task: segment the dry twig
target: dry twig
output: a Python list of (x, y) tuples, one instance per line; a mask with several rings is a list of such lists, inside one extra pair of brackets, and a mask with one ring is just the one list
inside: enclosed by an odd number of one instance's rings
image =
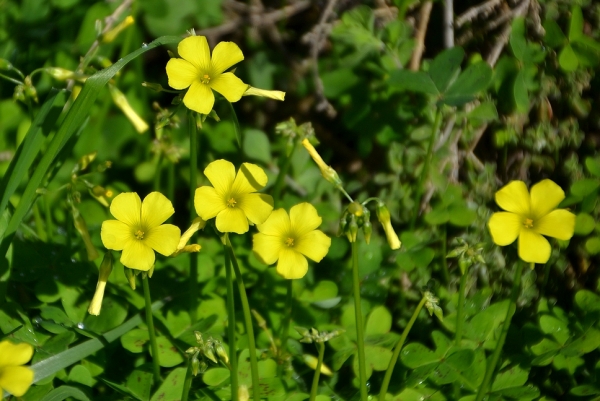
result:
[(428, 0), (423, 3), (420, 10), (419, 23), (417, 30), (416, 37), (416, 43), (409, 66), (410, 70), (417, 71), (418, 72), (421, 60), (425, 47), (424, 43), (428, 24), (433, 4), (431, 0)]

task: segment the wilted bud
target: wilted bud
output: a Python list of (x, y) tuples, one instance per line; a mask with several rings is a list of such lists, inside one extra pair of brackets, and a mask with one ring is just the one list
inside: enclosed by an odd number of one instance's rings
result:
[(219, 363), (218, 362), (214, 353), (213, 349), (212, 344), (208, 344), (203, 347), (203, 355), (215, 363)]
[(378, 219), (382, 225), (387, 238), (388, 243), (391, 249), (395, 250), (401, 248), (401, 242), (392, 226), (391, 221), (391, 217), (389, 211), (383, 202), (379, 201), (377, 205), (376, 212)]
[[(311, 369), (316, 370), (318, 363), (318, 358), (312, 355), (304, 354), (303, 355), (303, 359), (307, 366), (309, 366)], [(331, 370), (326, 364), (322, 362), (321, 364), (320, 373), (325, 375), (332, 376), (333, 372)]]
[(443, 312), (441, 308), (439, 307), (438, 302), (439, 304), (439, 299), (434, 296), (430, 291), (425, 291), (423, 295), (426, 300), (425, 306), (429, 312), (430, 316), (434, 314), (435, 314), (437, 318), (441, 321), (443, 321)]
[(135, 273), (132, 269), (125, 267), (124, 269), (124, 273), (129, 283), (131, 289), (134, 290), (136, 289), (136, 280)]
[(306, 138), (302, 140), (302, 145), (306, 148), (310, 155), (317, 165), (321, 171), (321, 173), (325, 179), (337, 187), (343, 186), (341, 180), (335, 170), (326, 164), (311, 143)]
[(200, 362), (198, 359), (198, 353), (196, 353), (192, 356), (191, 363), (192, 374), (196, 377), (200, 368)]
[(285, 96), (285, 92), (272, 90), (265, 90), (249, 86), (243, 95), (244, 96), (253, 96), (266, 97), (275, 100), (284, 101)]
[(89, 313), (96, 316), (100, 314), (103, 297), (107, 281), (112, 271), (113, 263), (112, 253), (109, 249), (105, 254), (102, 262), (99, 269), (99, 276), (95, 293), (88, 309)]
[(137, 113), (131, 106), (124, 94), (117, 88), (113, 85), (109, 85), (109, 90), (114, 102), (121, 110), (130, 121), (138, 133), (142, 133), (148, 130), (149, 126)]
[(125, 29), (131, 25), (135, 22), (134, 18), (131, 16), (127, 16), (123, 21), (103, 35), (102, 36), (102, 43), (109, 43), (115, 40), (118, 35)]

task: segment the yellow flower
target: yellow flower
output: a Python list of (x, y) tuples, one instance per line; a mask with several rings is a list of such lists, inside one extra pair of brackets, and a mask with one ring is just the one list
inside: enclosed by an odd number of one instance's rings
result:
[(531, 189), (531, 194), (528, 193), (525, 183), (521, 181), (512, 181), (497, 192), (495, 196), (496, 203), (506, 212), (498, 212), (493, 214), (488, 223), (493, 240), (498, 245), (503, 246), (511, 244), (518, 238), (518, 253), (520, 258), (526, 262), (533, 263), (546, 263), (550, 257), (551, 249), (550, 244), (542, 235), (564, 240), (570, 239), (574, 234), (575, 215), (564, 209), (553, 210), (565, 197), (564, 191), (551, 180), (547, 179), (534, 185)]
[(4, 390), (17, 397), (23, 396), (32, 384), (34, 377), (34, 372), (29, 367), (21, 366), (29, 361), (33, 354), (33, 346), (26, 343), (14, 344), (7, 340), (0, 342), (0, 396)]
[(317, 229), (323, 220), (318, 215), (316, 209), (310, 203), (301, 203), (291, 208), (289, 216), (284, 209), (275, 210), (264, 223), (257, 226), (259, 233), (253, 236), (253, 251), (264, 263), (269, 265), (277, 262), (277, 272), (287, 279), (296, 279), (301, 278), (306, 274), (308, 267), (307, 257), (316, 262), (321, 261), (327, 253), (331, 244), (331, 239), (321, 231)]
[(230, 162), (222, 159), (210, 163), (203, 172), (214, 187), (204, 186), (196, 189), (194, 202), (197, 213), (204, 221), (216, 217), (216, 226), (219, 231), (225, 233), (231, 232), (242, 234), (249, 230), (249, 223), (259, 224), (265, 221), (273, 209), (273, 200), (270, 195), (255, 193), (266, 185), (268, 179), (265, 173), (259, 166), (245, 162), (236, 174), (234, 165)]
[(119, 251), (123, 251), (120, 260), (123, 265), (132, 269), (147, 271), (153, 267), (155, 260), (154, 251), (166, 256), (171, 255), (176, 249), (180, 239), (180, 228), (170, 224), (163, 224), (174, 212), (172, 204), (165, 196), (158, 192), (151, 192), (142, 203), (136, 192), (122, 193), (114, 198), (110, 207), (110, 212), (118, 220), (108, 220), (103, 222), (101, 232), (101, 239), (106, 248)]
[(209, 114), (213, 107), (215, 99), (212, 90), (216, 91), (225, 97), (230, 102), (237, 102), (246, 91), (248, 86), (231, 72), (223, 72), (244, 59), (243, 53), (234, 42), (221, 42), (213, 49), (212, 56), (205, 36), (191, 36), (182, 40), (178, 46), (178, 53), (183, 58), (172, 58), (167, 64), (166, 69), (168, 77), (168, 82), (171, 87), (178, 90), (189, 88), (183, 100), (186, 107), (201, 114)]

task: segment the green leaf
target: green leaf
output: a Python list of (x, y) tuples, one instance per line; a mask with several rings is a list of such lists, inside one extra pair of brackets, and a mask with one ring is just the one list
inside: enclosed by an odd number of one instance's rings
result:
[(563, 321), (553, 316), (549, 315), (544, 315), (540, 317), (540, 327), (545, 334), (549, 334), (553, 336), (557, 342), (558, 342), (563, 346), (569, 338), (570, 334), (567, 324)]
[(507, 309), (509, 305), (508, 299), (491, 305), (489, 307), (478, 313), (465, 325), (464, 336), (478, 342), (483, 342), (486, 349), (495, 345), (495, 338), (494, 334), (504, 320), (506, 316)]
[(595, 312), (600, 311), (600, 296), (586, 289), (578, 291), (575, 295), (575, 302), (578, 307), (584, 312)]
[(576, 70), (579, 65), (579, 61), (577, 55), (569, 43), (562, 48), (559, 54), (559, 64), (564, 71), (571, 72)]
[(430, 225), (439, 225), (447, 223), (449, 221), (450, 217), (448, 210), (441, 206), (433, 209), (425, 215), (425, 221)]
[(225, 368), (218, 367), (216, 368), (212, 368), (208, 370), (203, 374), (202, 379), (204, 383), (210, 386), (217, 386), (221, 384), (226, 380), (230, 378), (230, 371)]
[(546, 20), (543, 25), (545, 32), (544, 41), (549, 47), (553, 48), (557, 48), (561, 46), (567, 42), (567, 39), (558, 24), (553, 20)]
[(128, 306), (129, 304), (109, 295), (104, 297), (102, 304), (102, 311), (99, 316), (89, 315), (85, 318), (84, 323), (86, 329), (95, 332), (103, 332), (115, 328), (124, 322), (127, 316)]
[(570, 42), (577, 41), (583, 34), (583, 17), (581, 8), (575, 4), (572, 9), (571, 14), (571, 18), (569, 26), (568, 38)]
[(593, 395), (600, 394), (600, 389), (592, 385), (582, 385), (573, 388), (568, 392), (571, 394), (577, 396), (588, 396)]
[(469, 66), (466, 70), (464, 70), (445, 93), (443, 101), (445, 104), (453, 106), (459, 106), (470, 101), (480, 92), (486, 89), (490, 84), (492, 76), (492, 69), (486, 62), (480, 62)]
[(150, 364), (146, 364), (136, 369), (128, 376), (126, 384), (127, 388), (140, 399), (143, 401), (148, 401), (150, 398), (152, 382), (153, 382), (153, 375)]
[(438, 363), (440, 359), (436, 354), (429, 349), (423, 345), (419, 343), (410, 343), (403, 348), (401, 352), (401, 359), (404, 364), (409, 368), (413, 369), (434, 363)]
[(595, 176), (600, 178), (600, 157), (594, 157), (596, 158), (588, 157), (585, 159), (585, 163), (586, 167), (591, 174)]
[(567, 345), (566, 347), (561, 350), (561, 353), (567, 356), (580, 356), (586, 354), (595, 350), (600, 346), (600, 331), (591, 328)]
[(346, 92), (358, 83), (359, 79), (351, 69), (347, 68), (340, 68), (320, 75), (323, 83), (325, 96), (332, 99), (337, 98)]
[(469, 208), (465, 205), (458, 205), (450, 208), (448, 212), (449, 214), (449, 221), (452, 225), (460, 227), (467, 227), (471, 225), (475, 221), (477, 217), (476, 211)]
[(528, 52), (527, 45), (525, 27), (525, 20), (522, 16), (514, 19), (512, 24), (509, 42), (514, 55), (520, 61), (524, 61)]
[(516, 108), (520, 113), (527, 113), (529, 110), (529, 99), (527, 90), (526, 79), (526, 73), (525, 69), (521, 69), (517, 74), (513, 86), (513, 95)]
[(269, 164), (272, 158), (271, 155), (270, 142), (268, 136), (263, 131), (255, 129), (249, 129), (245, 131), (243, 143), (243, 148), (244, 152), (250, 159), (254, 159)]
[(433, 96), (437, 96), (441, 95), (431, 77), (427, 73), (420, 71), (412, 71), (403, 69), (401, 70), (392, 71), (388, 80), (388, 84), (391, 88), (404, 91), (410, 91), (427, 94)]
[(39, 401), (61, 401), (66, 399), (70, 397), (77, 400), (85, 401), (89, 401), (89, 399), (85, 393), (78, 388), (65, 385), (63, 385), (51, 391)]
[[(156, 337), (159, 357), (160, 366), (165, 367), (173, 367), (182, 363), (184, 359), (175, 346), (171, 342), (168, 338), (164, 336)], [(152, 356), (152, 349), (149, 350)]]
[(299, 300), (310, 303), (326, 300), (337, 297), (338, 293), (338, 288), (336, 283), (332, 281), (326, 280), (321, 280), (316, 286), (313, 290), (306, 288), (301, 294)]
[(573, 183), (571, 187), (571, 192), (572, 194), (582, 198), (595, 192), (600, 186), (600, 180), (592, 178), (588, 178), (590, 179), (585, 179), (579, 180)]
[(492, 387), (492, 391), (497, 391), (513, 387), (520, 387), (524, 385), (527, 381), (529, 373), (527, 370), (523, 370), (518, 366), (514, 366), (497, 374)]
[(140, 353), (144, 351), (145, 344), (149, 341), (149, 335), (147, 330), (141, 329), (135, 329), (130, 331), (121, 337), (121, 343), (124, 348), (133, 353)]
[(186, 373), (187, 368), (177, 368), (172, 370), (156, 392), (152, 395), (151, 401), (180, 401), (183, 389)]
[(385, 306), (377, 306), (372, 309), (367, 320), (365, 332), (365, 335), (369, 335), (384, 334), (390, 331), (392, 323), (392, 318), (391, 314)]
[(600, 237), (593, 237), (589, 239), (585, 242), (585, 247), (588, 253), (592, 254), (590, 255), (595, 255), (600, 253)]
[(494, 121), (498, 119), (498, 113), (495, 104), (491, 101), (485, 101), (480, 104), (468, 114), (469, 118), (475, 120), (479, 121), (484, 122)]
[(587, 235), (591, 233), (594, 229), (596, 224), (594, 218), (590, 215), (586, 213), (580, 213), (576, 215), (576, 217), (574, 233), (578, 235)]
[(431, 64), (428, 72), (431, 79), (440, 93), (445, 92), (448, 87), (457, 77), (460, 72), (460, 66), (464, 57), (464, 50), (460, 47), (455, 47), (445, 50), (435, 57)]

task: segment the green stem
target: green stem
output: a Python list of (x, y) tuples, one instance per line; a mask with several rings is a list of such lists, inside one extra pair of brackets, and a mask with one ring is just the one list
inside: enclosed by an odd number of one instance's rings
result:
[(432, 132), (429, 141), (426, 155), (423, 166), (422, 171), (417, 184), (415, 196), (415, 208), (413, 212), (411, 223), (411, 231), (415, 226), (416, 220), (419, 214), (422, 195), (423, 195), (423, 188), (425, 181), (427, 178), (431, 161), (433, 148), (441, 122), (442, 115), (441, 108), (438, 108), (436, 114)]
[(281, 199), (280, 198), (282, 189), (285, 182), (285, 178), (291, 164), (291, 158), (296, 148), (297, 140), (294, 140), (294, 145), (291, 150), (289, 155), (285, 154), (285, 158), (280, 167), (279, 171), (274, 187), (272, 194), (274, 199), (275, 207), (279, 207)]
[(46, 233), (49, 241), (51, 241), (52, 237), (54, 231), (52, 223), (52, 212), (50, 206), (50, 199), (48, 195), (47, 193), (43, 200), (45, 221)]
[(352, 255), (353, 277), (353, 290), (355, 309), (355, 316), (357, 336), (360, 387), (361, 401), (367, 401), (368, 398), (366, 386), (366, 367), (364, 347), (364, 326), (361, 308), (360, 289), (358, 266), (358, 251), (356, 242), (352, 242)]
[(226, 237), (227, 245), (228, 246), (231, 260), (234, 270), (240, 298), (242, 304), (246, 330), (248, 338), (248, 342), (250, 357), (252, 384), (253, 401), (260, 401), (260, 391), (255, 341), (251, 314), (248, 300), (241, 272), (230, 241), (228, 237)]
[(317, 394), (319, 379), (322, 365), (323, 361), (325, 346), (323, 342), (317, 342), (316, 344), (318, 351), (318, 361), (316, 369), (314, 374), (313, 379), (311, 390), (310, 399), (309, 401), (315, 401)]
[(156, 167), (154, 178), (154, 182), (153, 183), (155, 191), (161, 192), (161, 170), (163, 158), (162, 153), (158, 156)]
[(181, 401), (187, 401), (189, 397), (189, 393), (191, 386), (193, 376), (192, 373), (192, 363), (191, 359), (189, 359), (187, 365), (186, 375), (185, 378)]
[(156, 337), (153, 320), (152, 309), (152, 305), (150, 293), (148, 274), (144, 273), (142, 278), (145, 303), (146, 322), (148, 327), (150, 343), (151, 347), (152, 354), (153, 370), (155, 384), (161, 382), (158, 347), (157, 344)]
[(548, 262), (544, 267), (544, 273), (543, 280), (540, 293), (541, 292), (540, 296), (542, 297), (545, 295), (551, 269), (551, 266)]
[(467, 278), (467, 273), (465, 272), (461, 277), (459, 291), (459, 297), (457, 311), (457, 317), (455, 337), (455, 344), (459, 347), (462, 337), (463, 322), (465, 295), (465, 289)]
[(412, 316), (404, 330), (399, 340), (394, 349), (393, 354), (385, 374), (382, 384), (379, 396), (379, 401), (384, 401), (386, 396), (389, 385), (393, 371), (398, 359), (400, 352), (402, 349), (407, 337), (415, 322), (421, 310), (425, 304), (427, 300), (425, 297), (423, 297), (414, 312)]
[(225, 232), (223, 252), (224, 252), (226, 277), (227, 293), (227, 305), (228, 321), (227, 330), (229, 350), (229, 355), (231, 371), (230, 377), (232, 401), (237, 401), (238, 397), (238, 374), (237, 351), (235, 333), (236, 326), (235, 307), (233, 293), (233, 283), (231, 262), (228, 248), (226, 244), (229, 243), (228, 234)]
[(173, 200), (175, 195), (175, 165), (173, 162), (169, 161), (167, 164), (167, 198)]
[(281, 327), (280, 340), (281, 341), (279, 353), (280, 356), (279, 375), (281, 375), (283, 371), (283, 363), (285, 360), (285, 356), (287, 349), (287, 341), (289, 334), (289, 330), (291, 319), (293, 304), (293, 280), (286, 280), (286, 287), (287, 289), (285, 306), (282, 325)]
[(43, 242), (47, 242), (48, 240), (44, 226), (43, 220), (39, 209), (39, 203), (35, 202), (33, 206), (33, 211), (35, 222), (37, 235)]
[[(197, 113), (190, 112), (188, 122), (188, 126), (190, 145), (190, 218), (191, 222), (195, 217), (195, 211), (194, 200), (197, 183), (198, 151), (198, 136), (196, 119)], [(192, 323), (196, 322), (197, 318), (198, 273), (197, 252), (190, 253), (189, 282), (189, 312)], [(191, 241), (193, 242), (196, 235), (193, 235)]]
[(478, 401), (482, 401), (490, 386), (494, 377), (494, 375), (508, 331), (511, 321), (516, 309), (516, 303), (520, 288), (521, 277), (524, 263), (518, 262), (513, 281), (509, 304), (503, 324), (501, 333), (493, 353), (486, 367), (486, 372), (482, 383), (480, 387), (475, 400)]
[(442, 227), (442, 239), (441, 237), (442, 245), (442, 271), (443, 275), (444, 283), (447, 284), (450, 282), (450, 278), (447, 261), (446, 254), (447, 256), (447, 224), (443, 224)]

